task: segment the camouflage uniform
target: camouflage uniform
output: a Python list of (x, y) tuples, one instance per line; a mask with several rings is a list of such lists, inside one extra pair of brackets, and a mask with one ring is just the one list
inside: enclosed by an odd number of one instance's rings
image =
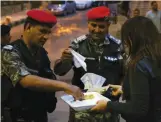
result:
[(50, 79), (57, 79), (50, 68), (50, 62), (46, 52), (44, 48), (40, 47), (39, 50), (38, 50), (34, 52), (29, 50), (23, 41), (24, 40), (17, 40), (11, 45), (7, 45), (3, 47), (1, 54), (2, 58), (1, 59), (2, 67), (1, 72), (2, 84), (3, 88), (2, 92), (4, 107), (9, 109), (8, 111), (13, 115), (11, 120), (16, 119), (16, 120), (21, 118), (22, 117), (26, 121), (47, 122), (47, 112), (51, 113), (52, 112), (53, 112), (56, 106), (57, 101), (55, 97), (55, 92), (50, 93), (48, 92), (38, 92), (27, 88), (23, 88), (19, 83), (20, 80), (24, 77), (28, 75), (34, 75)]
[(70, 118), (69, 122), (114, 122), (113, 120), (114, 118), (110, 115), (112, 114), (108, 112), (106, 113), (98, 113), (86, 111), (77, 112), (75, 111), (71, 108), (70, 109)]
[[(12, 89), (17, 86), (17, 85), (21, 78), (22, 78), (30, 74), (27, 69), (27, 68), (23, 62), (21, 60), (17, 50), (14, 49), (13, 46), (9, 45), (5, 46), (4, 46), (1, 53), (1, 81), (2, 79), (1, 85), (2, 85), (1, 89), (2, 95), (1, 104), (2, 108), (1, 109), (2, 113), (1, 118), (2, 122), (5, 121), (10, 122), (14, 121), (13, 120), (11, 116), (12, 115), (10, 111), (11, 110), (10, 107), (13, 106), (18, 106), (16, 105), (20, 104), (19, 95), (14, 96), (15, 102), (11, 103), (9, 106), (5, 104), (8, 103), (9, 96)], [(9, 75), (9, 79), (8, 77)]]
[(9, 76), (13, 86), (17, 86), (16, 85), (20, 80), (22, 78), (25, 76), (30, 75), (30, 73), (27, 69), (27, 68), (23, 62), (22, 61), (17, 50), (12, 47), (14, 46), (8, 45), (6, 46), (4, 46), (1, 53), (1, 65), (2, 63), (1, 67), (2, 65), (1, 70), (1, 76), (4, 75), (5, 75)]

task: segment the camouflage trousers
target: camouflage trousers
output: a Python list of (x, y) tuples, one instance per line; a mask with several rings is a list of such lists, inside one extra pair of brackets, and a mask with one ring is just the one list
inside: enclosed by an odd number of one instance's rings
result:
[(70, 112), (69, 121), (67, 122), (119, 122), (119, 120), (118, 115), (114, 114), (114, 115), (108, 112), (106, 113), (98, 113), (83, 111), (79, 112), (75, 111), (71, 108), (70, 107)]

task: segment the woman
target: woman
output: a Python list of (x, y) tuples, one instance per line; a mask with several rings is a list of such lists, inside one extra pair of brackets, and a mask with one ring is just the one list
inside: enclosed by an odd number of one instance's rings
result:
[[(122, 41), (125, 51), (127, 59), (126, 62), (127, 70), (125, 78), (123, 84), (123, 96), (126, 101), (126, 103), (106, 101), (98, 101), (97, 105), (91, 109), (93, 111), (112, 111), (120, 113), (127, 122), (161, 122), (161, 66), (161, 42), (157, 28), (153, 25), (152, 21), (144, 17), (139, 16), (133, 18), (126, 21), (122, 27), (121, 33)], [(111, 86), (115, 89), (114, 93), (120, 93), (119, 86)]]

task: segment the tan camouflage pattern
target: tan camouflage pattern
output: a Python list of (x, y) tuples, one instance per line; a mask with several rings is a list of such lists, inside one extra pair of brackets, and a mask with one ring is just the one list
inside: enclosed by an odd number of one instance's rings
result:
[(108, 113), (99, 113), (87, 111), (83, 111), (79, 112), (75, 111), (71, 108), (70, 109), (70, 114), (69, 121), (67, 122), (114, 122), (111, 117), (111, 113), (107, 112)]
[(1, 76), (3, 75), (7, 75), (10, 79), (12, 82), (12, 83), (14, 87), (17, 83), (18, 82), (19, 82), (21, 78), (25, 76), (30, 74), (27, 69), (27, 68), (23, 62), (21, 60), (19, 55), (17, 51), (13, 49), (2, 49), (1, 56)]

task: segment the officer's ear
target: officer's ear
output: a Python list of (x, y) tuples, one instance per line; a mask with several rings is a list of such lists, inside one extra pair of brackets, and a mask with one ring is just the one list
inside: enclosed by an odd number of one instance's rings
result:
[(26, 23), (24, 26), (24, 30), (27, 31), (29, 31), (31, 27), (31, 24), (30, 23)]

